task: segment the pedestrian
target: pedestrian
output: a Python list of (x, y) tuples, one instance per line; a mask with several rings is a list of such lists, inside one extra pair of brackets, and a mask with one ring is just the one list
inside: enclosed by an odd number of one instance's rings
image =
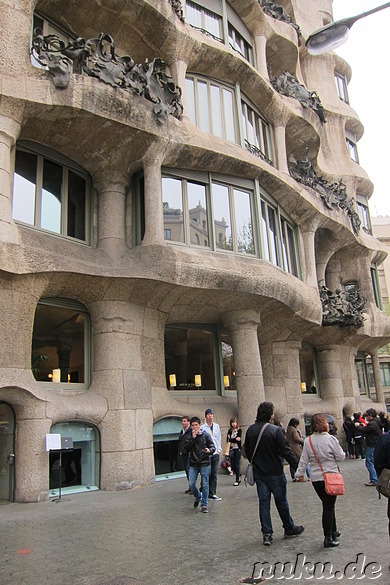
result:
[(379, 419), (382, 424), (383, 428), (383, 432), (386, 433), (390, 430), (389, 420), (387, 414), (386, 416), (385, 412), (381, 411), (379, 414)]
[[(182, 444), (183, 446), (183, 441), (185, 434), (191, 433), (190, 417), (186, 415), (181, 418), (182, 428), (179, 434), (178, 444), (179, 454), (182, 458), (183, 465), (186, 475), (188, 481), (189, 479), (189, 455), (183, 453)], [(192, 493), (189, 487), (185, 490), (186, 495)]]
[(343, 423), (343, 429), (345, 433), (349, 457), (351, 459), (356, 459), (355, 450), (355, 431), (356, 427), (350, 416), (346, 416), (346, 417)]
[(336, 547), (340, 544), (338, 540), (340, 533), (337, 528), (335, 513), (336, 496), (332, 496), (326, 493), (323, 472), (328, 473), (338, 473), (338, 468), (337, 461), (343, 461), (345, 458), (345, 454), (336, 436), (329, 434), (329, 424), (325, 416), (317, 414), (312, 417), (311, 426), (311, 435), (305, 439), (302, 456), (296, 474), (297, 481), (303, 481), (305, 469), (309, 463), (311, 467), (311, 478), (313, 487), (322, 502), (322, 525), (324, 537), (324, 547), (328, 548)]
[(297, 418), (293, 417), (289, 421), (286, 432), (286, 438), (289, 445), (292, 451), (297, 458), (297, 462), (294, 466), (290, 464), (290, 472), (291, 478), (293, 482), (297, 481), (295, 477), (295, 473), (298, 466), (298, 463), (301, 456), (304, 442), (298, 431), (299, 421)]
[(241, 446), (242, 430), (239, 426), (238, 419), (234, 417), (230, 419), (230, 427), (227, 434), (227, 441), (230, 442), (230, 456), (231, 466), (232, 470), (235, 475), (235, 481), (233, 485), (237, 486), (241, 483), (240, 474)]
[[(304, 531), (304, 527), (295, 525), (291, 516), (287, 496), (287, 482), (282, 462), (285, 458), (289, 464), (296, 465), (297, 460), (288, 444), (281, 428), (272, 424), (274, 417), (274, 405), (270, 402), (264, 402), (259, 405), (255, 423), (249, 427), (246, 433), (244, 448), (247, 458), (252, 461), (259, 502), (259, 514), (264, 546), (270, 546), (273, 540), (273, 529), (270, 510), (271, 496), (272, 493), (284, 530), (284, 537), (298, 536)], [(258, 448), (255, 450), (259, 435), (264, 428)]]
[[(379, 477), (384, 468), (390, 469), (390, 433), (388, 432), (381, 436), (377, 443), (375, 447), (374, 454), (374, 464), (377, 475)], [(390, 498), (388, 498), (387, 512), (388, 522), (389, 538), (390, 536)], [(390, 570), (390, 564), (389, 567)]]
[[(194, 508), (198, 507), (200, 502), (202, 512), (208, 513), (209, 481), (211, 467), (210, 464), (210, 456), (212, 456), (215, 450), (214, 443), (209, 434), (201, 430), (200, 420), (197, 416), (190, 419), (191, 433), (186, 433), (183, 439), (183, 454), (189, 454), (190, 463), (189, 470), (189, 486), (195, 498), (194, 504)], [(201, 493), (196, 484), (199, 473), (201, 477)]]
[(217, 495), (217, 487), (220, 455), (222, 450), (221, 443), (221, 433), (219, 425), (214, 422), (214, 411), (209, 407), (205, 412), (206, 422), (201, 426), (201, 430), (207, 433), (211, 436), (215, 446), (214, 454), (210, 458), (211, 470), (210, 475), (209, 494), (209, 498), (215, 501), (219, 501), (223, 499)]
[(365, 464), (369, 474), (369, 481), (364, 485), (369, 486), (375, 486), (377, 481), (377, 474), (374, 465), (374, 451), (376, 445), (383, 433), (383, 428), (381, 423), (377, 416), (376, 410), (373, 407), (367, 410), (365, 415), (367, 422), (366, 426), (361, 425), (360, 429), (365, 439), (366, 443), (365, 458), (366, 456)]
[[(364, 439), (362, 431), (362, 427), (366, 425), (366, 420), (362, 419), (360, 411), (353, 414), (353, 421), (355, 429), (354, 433), (355, 445), (355, 459), (365, 459)], [(364, 425), (362, 424), (361, 420), (364, 421)]]

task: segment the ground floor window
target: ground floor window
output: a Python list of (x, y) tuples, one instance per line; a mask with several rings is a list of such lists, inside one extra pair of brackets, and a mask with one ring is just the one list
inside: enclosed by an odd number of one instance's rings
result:
[(168, 479), (172, 477), (184, 477), (185, 475), (182, 459), (179, 454), (178, 445), (179, 434), (182, 428), (181, 418), (173, 417), (168, 417), (155, 422), (153, 428), (153, 442), (154, 458), (156, 479)]
[(311, 344), (303, 343), (299, 353), (300, 374), (301, 380), (301, 392), (305, 395), (320, 395), (317, 354), (315, 349)]
[(233, 351), (229, 333), (221, 331), (218, 326), (202, 325), (174, 325), (166, 327), (165, 340), (165, 359), (167, 386), (169, 390), (178, 391), (186, 391), (210, 394), (212, 393), (223, 394), (230, 390), (236, 390), (236, 382)]
[(360, 395), (365, 395), (370, 396), (369, 374), (365, 357), (358, 357), (355, 361), (356, 372)]
[(50, 451), (49, 491), (51, 496), (58, 494), (59, 487), (65, 491), (74, 493), (91, 490), (95, 490), (99, 489), (100, 479), (100, 440), (98, 430), (93, 426), (87, 423), (79, 422), (66, 422), (53, 425), (50, 432), (52, 434), (60, 434), (62, 438), (67, 437), (71, 438), (73, 443), (73, 449), (61, 453), (61, 460), (59, 451)]

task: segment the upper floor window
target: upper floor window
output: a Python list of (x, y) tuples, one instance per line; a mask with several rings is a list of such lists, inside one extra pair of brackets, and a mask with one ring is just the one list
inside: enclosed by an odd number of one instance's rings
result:
[(348, 104), (349, 104), (349, 100), (347, 88), (347, 82), (345, 76), (336, 72), (335, 73), (335, 81), (338, 95), (341, 100)]
[[(42, 32), (44, 36), (52, 35), (56, 35), (59, 39), (67, 45), (76, 38), (73, 34), (61, 27), (57, 24), (38, 12), (35, 12), (33, 18), (32, 37), (31, 42), (34, 35), (34, 31), (38, 29)], [(35, 67), (40, 68), (44, 67), (38, 62), (35, 51), (32, 51), (31, 58), (31, 62)]]
[(358, 194), (356, 195), (357, 205), (357, 209), (361, 224), (362, 229), (368, 234), (372, 235), (372, 228), (367, 198)]
[(371, 273), (371, 279), (373, 290), (375, 303), (376, 305), (379, 309), (383, 309), (381, 294), (380, 284), (379, 280), (378, 269), (376, 264), (373, 264), (370, 269)]
[(380, 362), (380, 372), (381, 382), (382, 386), (389, 387), (390, 385), (390, 362)]
[[(299, 278), (298, 248), (296, 238), (296, 227), (275, 202), (260, 189), (257, 182), (204, 172), (170, 170), (166, 169), (162, 179), (164, 229), (164, 238), (173, 242), (239, 254), (246, 254), (263, 258)], [(258, 217), (257, 209), (261, 209), (261, 222)]]
[(66, 384), (66, 388), (86, 388), (89, 384), (89, 353), (90, 348), (89, 340), (90, 332), (89, 315), (85, 306), (78, 302), (67, 299), (40, 299), (36, 309), (32, 339), (32, 347), (31, 364), (33, 375), (37, 381), (48, 383), (53, 387)]
[(57, 234), (89, 243), (90, 237), (90, 185), (89, 176), (77, 165), (61, 156), (51, 152), (44, 147), (30, 143), (24, 142), (18, 144), (16, 149), (13, 195), (13, 218), (17, 221)]
[[(202, 130), (215, 136), (240, 144), (270, 164), (272, 164), (273, 154), (271, 131), (269, 123), (241, 93), (238, 87), (234, 88), (228, 85), (196, 75), (188, 75), (186, 79), (186, 98), (190, 119), (192, 123)], [(239, 123), (236, 104), (241, 102), (241, 124)]]
[(357, 150), (356, 139), (355, 135), (348, 131), (346, 131), (346, 143), (348, 152), (351, 159), (357, 163), (359, 163), (358, 151)]
[(226, 0), (198, 0), (195, 2), (191, 0), (186, 0), (186, 21), (194, 28), (229, 46), (253, 65), (254, 59), (253, 60), (252, 38), (250, 33), (244, 24)]

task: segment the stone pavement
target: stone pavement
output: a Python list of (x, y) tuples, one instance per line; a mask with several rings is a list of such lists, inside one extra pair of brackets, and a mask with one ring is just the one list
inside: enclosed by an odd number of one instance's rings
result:
[[(390, 543), (387, 532), (386, 499), (378, 500), (376, 489), (364, 486), (368, 476), (363, 461), (345, 461), (341, 467), (346, 483), (347, 495), (339, 498), (336, 507), (339, 528), (342, 533), (340, 546), (336, 549), (324, 549), (320, 518), (321, 510), (320, 502), (310, 483), (292, 483), (287, 472), (290, 507), (295, 523), (305, 525), (305, 532), (298, 538), (284, 539), (282, 527), (275, 508), (273, 508), (274, 542), (271, 547), (263, 547), (259, 526), (256, 487), (233, 487), (233, 479), (223, 473), (219, 480), (219, 494), (224, 500), (210, 503), (207, 515), (193, 508), (193, 497), (185, 494), (186, 481), (181, 479), (159, 482), (153, 485), (122, 492), (98, 492), (70, 495), (60, 503), (48, 502), (33, 504), (8, 504), (0, 507), (0, 547), (1, 553), (0, 585), (234, 585), (241, 578), (252, 574), (253, 565), (257, 562), (257, 576), (261, 566), (275, 574), (270, 583), (283, 582), (280, 563), (297, 563), (295, 575), (288, 583), (340, 583), (353, 582), (383, 585), (390, 583)], [(323, 579), (306, 579), (309, 575), (301, 565), (305, 563), (327, 563)], [(354, 580), (351, 564), (342, 579), (330, 578), (335, 571), (340, 571), (357, 560), (358, 567)], [(373, 562), (362, 579), (361, 567)]]

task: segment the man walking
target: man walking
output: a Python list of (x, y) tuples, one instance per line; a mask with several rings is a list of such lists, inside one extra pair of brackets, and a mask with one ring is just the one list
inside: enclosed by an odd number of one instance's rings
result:
[[(189, 470), (189, 486), (195, 498), (194, 505), (196, 509), (201, 501), (201, 509), (203, 513), (208, 513), (208, 508), (210, 465), (210, 456), (215, 452), (215, 447), (210, 435), (200, 429), (200, 419), (197, 417), (192, 417), (190, 421), (191, 427), (191, 433), (186, 433), (183, 439), (183, 454), (189, 454), (190, 463)], [(201, 477), (201, 487), (202, 491), (201, 494), (196, 484), (197, 478), (200, 473)]]
[[(179, 454), (181, 455), (184, 469), (186, 474), (187, 480), (189, 480), (189, 455), (183, 453), (183, 441), (185, 434), (191, 433), (190, 418), (189, 416), (183, 416), (181, 420), (182, 428), (179, 434), (178, 444)], [(188, 485), (188, 489), (184, 492), (188, 494), (192, 493)]]
[(209, 498), (215, 501), (220, 501), (223, 499), (217, 496), (217, 489), (220, 455), (222, 450), (221, 443), (221, 433), (219, 425), (214, 422), (214, 411), (209, 407), (205, 412), (206, 422), (201, 426), (201, 430), (209, 434), (214, 442), (215, 448), (215, 452), (210, 458), (211, 470), (210, 475), (209, 494)]
[(365, 464), (369, 474), (369, 482), (365, 483), (366, 486), (375, 486), (377, 482), (377, 474), (374, 465), (374, 453), (376, 445), (383, 433), (383, 429), (382, 424), (377, 417), (377, 411), (373, 408), (369, 408), (366, 413), (367, 425), (365, 426), (362, 425), (358, 427), (361, 431), (366, 441), (366, 459)]
[[(272, 424), (274, 417), (274, 405), (270, 402), (262, 402), (258, 408), (256, 422), (248, 428), (245, 439), (244, 450), (248, 459), (252, 460), (259, 502), (259, 513), (261, 528), (263, 535), (263, 545), (270, 546), (273, 540), (273, 530), (270, 511), (271, 494), (273, 494), (276, 506), (283, 525), (285, 538), (300, 535), (304, 530), (304, 526), (296, 526), (290, 515), (289, 504), (287, 498), (287, 482), (282, 462), (285, 458), (289, 464), (295, 468), (298, 463), (296, 458), (288, 444), (281, 428)], [(253, 457), (257, 440), (262, 429), (266, 424), (260, 442)]]

